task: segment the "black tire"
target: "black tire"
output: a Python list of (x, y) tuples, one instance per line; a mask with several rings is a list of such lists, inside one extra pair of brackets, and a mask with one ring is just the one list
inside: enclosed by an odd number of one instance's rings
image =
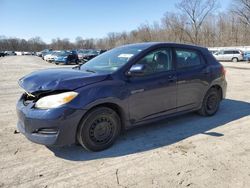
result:
[(198, 111), (199, 114), (203, 116), (211, 116), (215, 114), (218, 111), (221, 98), (219, 91), (215, 88), (210, 88), (207, 92), (203, 100), (201, 109), (199, 110)]
[(238, 58), (234, 57), (233, 59), (232, 57), (232, 62), (236, 62), (235, 63), (239, 61)]
[(78, 128), (77, 135), (77, 139), (80, 144), (86, 149), (90, 151), (100, 151), (106, 149), (112, 145), (113, 144), (120, 133), (121, 129), (121, 123), (120, 118), (117, 113), (113, 110), (109, 108), (105, 107), (99, 107), (90, 111), (83, 119), (80, 124)]

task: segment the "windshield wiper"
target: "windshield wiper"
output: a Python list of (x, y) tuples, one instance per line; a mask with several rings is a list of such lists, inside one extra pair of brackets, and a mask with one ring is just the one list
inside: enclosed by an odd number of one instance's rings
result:
[(95, 71), (87, 69), (85, 69), (86, 72), (97, 73)]

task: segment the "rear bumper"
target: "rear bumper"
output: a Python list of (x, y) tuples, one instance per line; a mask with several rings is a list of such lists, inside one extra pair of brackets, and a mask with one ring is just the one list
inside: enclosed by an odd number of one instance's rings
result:
[(65, 106), (57, 108), (46, 110), (35, 109), (32, 103), (25, 106), (22, 98), (18, 101), (16, 109), (17, 109), (18, 120), (17, 127), (19, 131), (23, 134), (31, 141), (39, 144), (48, 145), (54, 145), (58, 146), (69, 145), (75, 143), (76, 139), (76, 134), (78, 125), (81, 119), (86, 111), (84, 110), (78, 110), (69, 108)]

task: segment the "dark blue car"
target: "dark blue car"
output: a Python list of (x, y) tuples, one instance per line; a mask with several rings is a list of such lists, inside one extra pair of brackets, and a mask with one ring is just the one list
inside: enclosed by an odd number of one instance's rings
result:
[(66, 65), (72, 63), (78, 64), (79, 62), (78, 56), (76, 51), (63, 51), (59, 53), (58, 53), (54, 59), (55, 64), (64, 64)]
[(204, 116), (213, 116), (219, 108), (220, 101), (225, 97), (227, 84), (225, 78), (225, 72), (223, 67), (206, 48), (188, 45), (171, 43), (142, 43), (122, 46), (106, 52), (82, 65), (77, 67), (71, 68), (50, 69), (34, 72), (20, 79), (19, 84), (25, 91), (17, 103), (18, 129), (30, 140), (37, 143), (47, 145), (67, 145), (75, 143), (79, 143), (85, 148), (92, 151), (97, 151), (105, 149), (112, 145), (122, 130), (126, 130), (134, 126), (193, 111), (197, 111)]

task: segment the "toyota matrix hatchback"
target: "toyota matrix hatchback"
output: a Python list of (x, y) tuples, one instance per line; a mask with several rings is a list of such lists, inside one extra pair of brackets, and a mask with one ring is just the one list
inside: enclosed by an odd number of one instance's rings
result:
[(19, 84), (25, 91), (17, 103), (18, 129), (30, 140), (37, 143), (47, 145), (66, 145), (78, 143), (88, 150), (99, 151), (107, 148), (113, 144), (120, 132), (134, 126), (189, 112), (196, 111), (205, 116), (212, 116), (217, 112), (221, 100), (225, 97), (227, 84), (225, 78), (225, 71), (223, 67), (206, 48), (188, 45), (171, 43), (142, 43), (122, 46), (106, 52), (80, 66), (69, 68), (51, 69), (34, 72), (20, 79)]

